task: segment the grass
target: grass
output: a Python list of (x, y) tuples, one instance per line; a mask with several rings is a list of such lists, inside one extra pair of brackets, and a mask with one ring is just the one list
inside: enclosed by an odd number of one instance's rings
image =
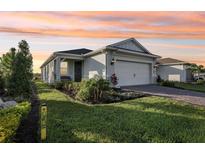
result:
[(19, 125), (22, 119), (23, 118), (27, 115), (30, 110), (30, 103), (26, 102), (25, 102), (17, 104), (15, 107), (13, 107), (6, 109), (0, 110), (0, 143), (5, 142), (10, 142), (12, 137), (14, 136)]
[(176, 82), (175, 85), (176, 88), (179, 88), (189, 90), (201, 92), (205, 92), (205, 85), (199, 85), (195, 84), (187, 83)]
[(47, 142), (205, 142), (205, 107), (195, 107), (185, 103), (162, 97), (146, 97), (112, 104), (96, 105), (88, 105), (74, 101), (64, 94), (56, 90), (50, 88), (41, 82), (36, 82), (41, 103), (47, 103), (48, 109), (47, 134)]

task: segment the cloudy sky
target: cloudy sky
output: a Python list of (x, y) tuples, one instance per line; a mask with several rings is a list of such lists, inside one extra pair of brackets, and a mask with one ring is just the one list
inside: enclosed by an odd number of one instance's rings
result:
[(0, 12), (0, 56), (4, 53), (8, 51), (10, 47), (16, 47), (18, 42), (23, 39), (28, 41), (34, 60), (34, 69), (35, 73), (40, 71), (39, 67), (53, 51), (64, 50), (86, 47), (84, 48), (96, 49), (104, 46), (127, 38), (134, 37), (143, 45), (154, 54), (157, 54), (163, 57), (171, 57), (186, 61), (205, 65), (205, 12)]

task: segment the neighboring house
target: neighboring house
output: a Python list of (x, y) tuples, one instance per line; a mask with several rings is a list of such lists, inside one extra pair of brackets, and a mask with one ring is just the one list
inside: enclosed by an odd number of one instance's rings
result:
[(205, 81), (205, 73), (194, 73), (193, 75), (196, 80), (199, 79), (204, 79)]
[(137, 41), (133, 38), (131, 38), (126, 40), (112, 44), (96, 50), (82, 49), (71, 50), (55, 52), (43, 63), (41, 67), (42, 77), (43, 81), (50, 83), (64, 79), (70, 79), (74, 81), (80, 81), (83, 79), (89, 79), (97, 75), (98, 75), (106, 79), (110, 80), (112, 75), (115, 73), (118, 79), (118, 86), (139, 85), (147, 84), (151, 84), (155, 82), (156, 76), (154, 67), (156, 63), (157, 58), (161, 58), (160, 57), (151, 53)]
[(158, 75), (162, 78), (160, 79), (172, 81), (187, 82), (192, 81), (192, 74), (190, 69), (188, 69), (187, 62), (182, 61), (180, 60), (169, 58), (162, 58), (164, 59), (159, 59), (157, 62), (157, 75)]

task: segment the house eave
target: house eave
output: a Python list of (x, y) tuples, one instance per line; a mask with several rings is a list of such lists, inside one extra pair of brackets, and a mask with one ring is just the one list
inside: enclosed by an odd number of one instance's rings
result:
[(178, 63), (171, 63), (161, 64), (157, 64), (157, 66), (162, 66), (175, 65), (187, 65), (187, 62), (180, 62)]
[(137, 55), (149, 57), (156, 58), (162, 58), (160, 56), (151, 54), (146, 54), (137, 52), (131, 51), (125, 49), (121, 49), (109, 46), (104, 47), (97, 50), (95, 50), (89, 53), (83, 55), (86, 56), (91, 56), (98, 53), (103, 52), (107, 50), (111, 50), (120, 52), (132, 54)]
[(105, 51), (106, 47), (103, 47), (98, 49), (83, 55), (84, 56), (86, 57), (91, 56), (96, 54), (101, 53)]
[(56, 53), (56, 56), (63, 58), (74, 59), (79, 60), (83, 60), (84, 59), (83, 54), (81, 55), (74, 54), (60, 53)]
[(83, 55), (70, 54), (66, 53), (60, 53), (54, 52), (40, 67), (41, 68), (48, 64), (48, 63), (54, 59), (58, 56), (58, 57), (72, 59), (81, 60), (85, 59), (83, 57)]
[(42, 68), (43, 67), (56, 57), (55, 53), (54, 53), (47, 58), (47, 60), (39, 67)]
[(124, 49), (120, 49), (113, 47), (108, 46), (107, 49), (112, 50), (118, 51), (119, 52), (132, 54), (137, 55), (148, 57), (157, 58), (162, 58), (160, 56), (151, 54), (146, 54), (138, 52), (131, 51)]

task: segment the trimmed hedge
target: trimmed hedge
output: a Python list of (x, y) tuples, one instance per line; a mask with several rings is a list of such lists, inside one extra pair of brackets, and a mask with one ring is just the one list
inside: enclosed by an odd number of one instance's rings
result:
[(15, 135), (16, 131), (19, 126), (20, 123), (22, 119), (23, 118), (27, 116), (29, 112), (31, 107), (30, 103), (26, 102), (22, 102), (13, 107), (6, 109), (1, 109), (0, 112), (0, 143), (5, 142), (9, 142), (11, 138)]

